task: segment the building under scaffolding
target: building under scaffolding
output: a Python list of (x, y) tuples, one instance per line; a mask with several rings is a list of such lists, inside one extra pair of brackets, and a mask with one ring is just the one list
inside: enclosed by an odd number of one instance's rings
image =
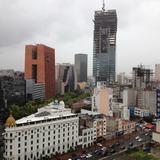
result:
[(108, 85), (115, 81), (116, 57), (116, 43), (117, 23), (117, 17), (116, 10), (109, 10), (105, 11), (104, 6), (104, 4), (102, 10), (98, 11), (95, 11), (94, 24), (94, 38), (93, 57), (93, 76), (95, 77), (96, 81), (106, 81)]
[(141, 65), (137, 67), (133, 67), (133, 73), (132, 71), (133, 77), (133, 88), (142, 89), (144, 89), (150, 86), (153, 76), (153, 70), (149, 69), (147, 69), (142, 65)]

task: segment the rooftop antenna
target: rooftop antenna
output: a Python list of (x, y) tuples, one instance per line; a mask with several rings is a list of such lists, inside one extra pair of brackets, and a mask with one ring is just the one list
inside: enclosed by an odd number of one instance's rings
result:
[(103, 11), (105, 11), (105, 0), (103, 0), (102, 12)]

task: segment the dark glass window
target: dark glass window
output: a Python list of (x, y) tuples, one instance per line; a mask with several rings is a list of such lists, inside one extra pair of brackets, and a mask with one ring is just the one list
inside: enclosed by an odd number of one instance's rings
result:
[(37, 52), (36, 51), (32, 51), (32, 59), (37, 59)]
[(37, 65), (33, 64), (32, 67), (32, 79), (36, 80), (34, 81), (37, 82)]

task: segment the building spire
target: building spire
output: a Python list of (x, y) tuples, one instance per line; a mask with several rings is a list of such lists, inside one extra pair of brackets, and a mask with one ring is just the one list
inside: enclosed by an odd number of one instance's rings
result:
[(105, 11), (105, 0), (103, 0), (102, 11)]

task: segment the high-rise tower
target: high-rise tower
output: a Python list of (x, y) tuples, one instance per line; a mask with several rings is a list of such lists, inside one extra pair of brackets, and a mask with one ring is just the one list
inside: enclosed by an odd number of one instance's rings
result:
[(44, 99), (44, 98), (47, 99), (55, 95), (55, 49), (49, 47), (42, 44), (39, 44), (35, 45), (26, 45), (25, 50), (25, 70), (26, 90), (26, 96), (27, 100)]
[(93, 57), (93, 76), (95, 77), (96, 81), (106, 81), (107, 84), (110, 84), (115, 81), (116, 59), (116, 43), (117, 23), (117, 17), (116, 10), (109, 10), (105, 11), (105, 5), (103, 0), (103, 5), (102, 10), (98, 11), (95, 11), (94, 20), (94, 38)]
[(75, 65), (77, 76), (77, 81), (80, 82), (87, 82), (87, 54), (75, 54)]

